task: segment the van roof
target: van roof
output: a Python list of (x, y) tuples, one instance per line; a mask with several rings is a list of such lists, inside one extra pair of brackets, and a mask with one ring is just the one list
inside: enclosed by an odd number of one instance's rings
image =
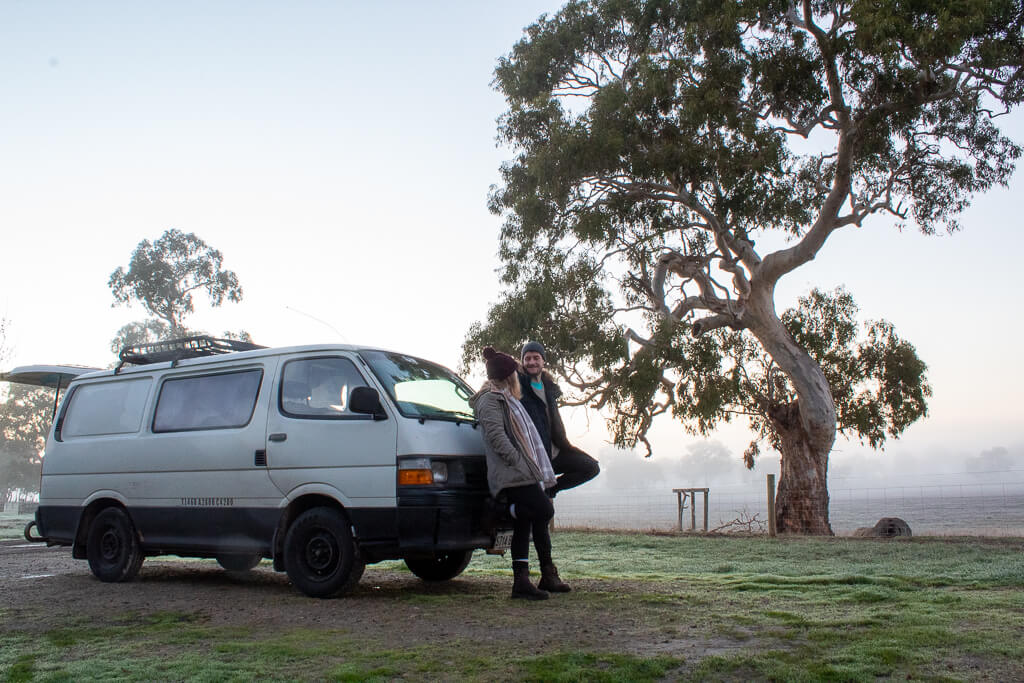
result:
[(390, 353), (402, 353), (376, 347), (334, 343), (277, 347), (267, 347), (244, 351), (155, 363), (147, 365), (127, 366), (119, 370), (80, 366), (46, 365), (21, 366), (5, 373), (0, 373), (0, 380), (56, 388), (65, 388), (72, 379), (127, 375), (150, 372), (175, 367), (200, 367), (228, 362), (242, 361), (264, 357), (300, 353), (344, 351), (348, 352), (379, 351)]
[(345, 351), (350, 352), (384, 350), (371, 347), (332, 343), (279, 347), (266, 347), (245, 351), (241, 351), (169, 361), (158, 362), (145, 365), (128, 365), (123, 368), (99, 370), (83, 376), (89, 378), (130, 375), (163, 370), (173, 367), (192, 367), (201, 368), (205, 366), (247, 361), (270, 356), (287, 355), (299, 353)]

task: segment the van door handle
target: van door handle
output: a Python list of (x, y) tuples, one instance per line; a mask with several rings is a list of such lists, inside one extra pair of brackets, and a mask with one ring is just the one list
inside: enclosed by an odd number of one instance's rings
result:
[(268, 436), (268, 440), (272, 442), (284, 442), (287, 438), (287, 433), (273, 433)]

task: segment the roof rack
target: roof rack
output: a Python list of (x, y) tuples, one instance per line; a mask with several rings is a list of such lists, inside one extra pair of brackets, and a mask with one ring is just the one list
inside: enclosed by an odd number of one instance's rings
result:
[(200, 335), (162, 341), (124, 346), (119, 354), (120, 362), (115, 369), (115, 375), (125, 364), (142, 365), (170, 361), (174, 365), (178, 360), (266, 348), (265, 346), (239, 340), (216, 338), (205, 335)]

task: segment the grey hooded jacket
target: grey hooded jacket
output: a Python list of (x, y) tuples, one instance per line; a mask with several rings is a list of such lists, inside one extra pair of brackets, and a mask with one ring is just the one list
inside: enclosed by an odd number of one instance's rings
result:
[(535, 463), (521, 451), (511, 428), (511, 417), (506, 398), (502, 393), (493, 391), (486, 386), (471, 398), (470, 402), (483, 433), (487, 463), (488, 481), (490, 491), (493, 496), (497, 496), (501, 489), (538, 483), (542, 481), (542, 477)]

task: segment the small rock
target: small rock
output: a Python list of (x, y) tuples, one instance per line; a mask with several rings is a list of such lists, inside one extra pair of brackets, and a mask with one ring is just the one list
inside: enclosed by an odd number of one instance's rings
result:
[(872, 527), (862, 527), (857, 529), (853, 532), (853, 536), (864, 537), (888, 538), (899, 537), (908, 537), (912, 536), (912, 532), (909, 526), (904, 520), (894, 517), (883, 517)]

